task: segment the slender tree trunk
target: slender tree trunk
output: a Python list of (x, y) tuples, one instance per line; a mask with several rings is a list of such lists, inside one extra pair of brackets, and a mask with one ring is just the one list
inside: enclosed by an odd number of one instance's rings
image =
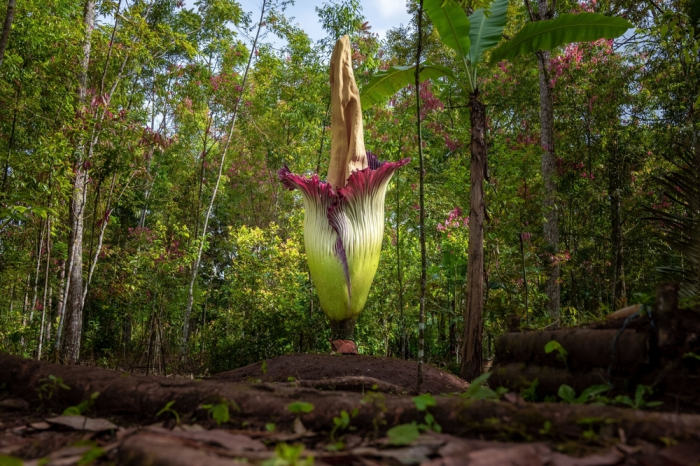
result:
[(422, 367), (424, 361), (425, 339), (425, 300), (427, 281), (427, 263), (425, 239), (425, 220), (424, 187), (425, 166), (424, 161), (421, 118), (420, 83), (420, 66), (422, 47), (422, 24), (423, 0), (420, 0), (419, 7), (417, 14), (417, 46), (415, 76), (416, 118), (419, 159), (419, 181), (420, 225), (421, 268), (420, 291), (419, 320), (419, 337), (417, 391), (421, 392), (423, 380)]
[[(550, 84), (548, 69), (551, 53), (547, 51), (539, 51), (537, 55), (539, 67), (540, 117), (542, 156), (541, 167), (544, 187), (543, 208), (544, 223), (543, 228), (543, 234), (546, 246), (546, 254), (550, 257), (554, 257), (559, 251), (559, 236), (557, 202), (556, 161), (554, 141), (554, 124), (552, 90)], [(545, 293), (548, 298), (546, 309), (548, 315), (558, 321), (560, 304), (560, 266), (553, 260), (548, 266)], [(539, 19), (543, 20), (552, 18), (554, 12), (549, 8), (548, 0), (538, 0)]]
[(22, 328), (23, 330), (20, 339), (20, 344), (23, 352), (26, 346), (26, 341), (24, 335), (24, 329), (27, 324), (26, 312), (29, 305), (29, 287), (31, 276), (27, 275), (25, 287), (25, 291), (24, 295), (22, 315)]
[[(64, 333), (61, 338), (59, 356), (61, 361), (72, 365), (79, 361), (83, 321), (83, 260), (82, 256), (83, 248), (84, 212), (86, 202), (88, 173), (84, 166), (85, 158), (85, 141), (81, 138), (76, 149), (75, 164), (75, 174), (70, 211), (70, 218), (72, 237), (72, 246), (71, 250), (72, 262), (68, 272), (70, 281), (67, 304), (64, 313)], [(81, 73), (79, 77), (78, 96), (79, 106), (84, 107), (87, 90), (87, 78), (91, 49), (91, 36), (95, 21), (95, 0), (87, 0), (84, 12), (85, 39), (83, 45), (83, 52)]]
[(37, 261), (35, 275), (34, 279), (33, 292), (31, 303), (30, 313), (29, 320), (29, 324), (31, 324), (33, 320), (34, 312), (36, 309), (37, 298), (38, 290), (38, 286), (40, 270), (43, 245), (45, 232), (42, 225), (37, 251)]
[[(58, 282), (56, 304), (57, 307), (56, 314), (59, 320), (57, 328), (57, 332), (56, 336), (57, 340), (55, 349), (57, 352), (58, 346), (58, 339), (60, 339), (62, 325), (65, 306), (65, 299), (64, 299), (66, 275), (66, 260), (59, 260)], [(47, 342), (49, 341), (49, 337), (47, 337)]]
[(3, 25), (2, 33), (0, 36), (0, 67), (4, 59), (4, 56), (7, 45), (8, 44), (10, 31), (14, 16), (16, 0), (8, 0), (8, 1), (5, 19)]
[(616, 305), (619, 301), (623, 306), (625, 301), (626, 291), (624, 285), (623, 244), (622, 226), (621, 219), (621, 174), (622, 170), (621, 163), (618, 156), (618, 148), (616, 143), (612, 148), (609, 172), (609, 193), (611, 205), (610, 217), (611, 219), (611, 238), (613, 257), (613, 304)]
[(42, 309), (40, 329), (39, 339), (37, 353), (37, 359), (40, 360), (41, 358), (44, 335), (46, 316), (47, 297), (49, 286), (49, 275), (51, 255), (51, 217), (48, 215), (47, 222), (47, 245), (44, 290), (42, 304)]
[(469, 102), (471, 125), (471, 160), (470, 173), (471, 181), (468, 254), (467, 297), (464, 313), (464, 337), (462, 347), (461, 377), (466, 380), (471, 380), (481, 375), (483, 354), (482, 333), (482, 317), (484, 297), (484, 247), (483, 238), (485, 214), (484, 193), (484, 181), (487, 167), (486, 126), (486, 118), (485, 107), (481, 100), (477, 89), (475, 93), (471, 94)]
[(218, 190), (226, 156), (228, 150), (235, 126), (241, 101), (243, 98), (248, 74), (257, 45), (260, 32), (264, 24), (264, 16), (267, 0), (263, 0), (260, 18), (255, 38), (253, 42), (248, 61), (245, 70), (241, 85), (240, 95), (235, 104), (229, 133), (221, 156), (218, 174), (205, 217), (202, 231), (201, 240), (198, 247), (197, 255), (193, 264), (188, 291), (188, 296), (184, 319), (182, 339), (182, 352), (185, 352), (189, 334), (189, 324), (193, 303), (194, 287), (206, 237), (209, 218), (211, 214)]

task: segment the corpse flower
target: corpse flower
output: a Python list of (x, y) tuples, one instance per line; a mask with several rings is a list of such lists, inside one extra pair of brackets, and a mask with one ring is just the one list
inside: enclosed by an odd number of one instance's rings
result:
[(336, 43), (331, 60), (330, 75), (332, 114), (331, 157), (327, 182), (321, 181), (316, 174), (309, 178), (293, 174), (285, 165), (278, 173), (280, 180), (287, 189), (300, 189), (305, 205), (304, 238), (308, 265), (324, 312), (330, 320), (333, 340), (352, 340), (356, 319), (364, 307), (379, 261), (384, 229), (384, 204), (387, 187), (394, 172), (411, 160), (407, 158), (397, 162), (379, 162), (373, 154), (365, 151), (360, 100), (352, 69), (351, 50), (348, 37), (344, 36)]

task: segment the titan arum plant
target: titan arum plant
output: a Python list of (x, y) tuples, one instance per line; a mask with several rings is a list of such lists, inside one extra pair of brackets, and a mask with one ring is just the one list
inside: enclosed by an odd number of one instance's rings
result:
[(352, 69), (351, 48), (348, 36), (344, 36), (335, 43), (330, 65), (331, 107), (331, 158), (326, 183), (316, 175), (309, 178), (294, 174), (285, 165), (278, 173), (280, 181), (290, 190), (299, 189), (305, 204), (304, 237), (308, 266), (320, 300), (321, 308), (330, 320), (333, 340), (353, 340), (356, 319), (363, 309), (379, 262), (384, 226), (384, 203), (386, 190), (393, 173), (411, 159), (406, 159), (396, 162), (379, 162), (373, 154), (365, 150), (360, 97)]

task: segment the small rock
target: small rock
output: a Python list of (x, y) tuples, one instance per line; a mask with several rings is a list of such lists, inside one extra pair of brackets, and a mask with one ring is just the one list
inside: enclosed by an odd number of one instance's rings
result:
[(47, 424), (49, 423), (43, 421), (39, 421), (39, 422), (30, 423), (29, 426), (34, 429), (37, 430), (46, 430), (50, 428), (50, 424)]
[(22, 399), (18, 398), (8, 398), (10, 399), (0, 400), (0, 408), (3, 408), (15, 410), (25, 410), (31, 408), (28, 402)]

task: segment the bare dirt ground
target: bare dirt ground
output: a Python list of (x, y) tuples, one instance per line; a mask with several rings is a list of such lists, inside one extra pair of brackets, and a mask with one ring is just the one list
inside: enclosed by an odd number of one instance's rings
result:
[[(371, 391), (373, 385), (378, 385), (384, 393), (407, 394), (414, 394), (416, 390), (417, 362), (383, 357), (359, 355), (290, 354), (211, 376), (211, 380), (236, 382), (295, 383), (299, 386), (306, 386), (322, 389), (334, 389), (352, 391)], [(435, 395), (462, 392), (467, 389), (468, 383), (457, 377), (429, 365), (423, 365), (424, 380), (421, 391)]]
[[(362, 362), (362, 358), (292, 355), (267, 362), (266, 384), (252, 365), (205, 381), (137, 375), (82, 366), (59, 366), (0, 354), (0, 456), (0, 466), (21, 464), (32, 465), (114, 464), (137, 465), (209, 465), (262, 464), (268, 465), (335, 464), (365, 465), (386, 464), (557, 466), (648, 465), (697, 465), (700, 458), (700, 416), (629, 410), (605, 406), (529, 403), (513, 392), (496, 401), (479, 401), (460, 395), (435, 395), (434, 405), (422, 406), (409, 395), (392, 395), (398, 390), (410, 390), (412, 384), (402, 385), (403, 369), (391, 369), (392, 377), (356, 375), (358, 369), (397, 365), (392, 360)], [(392, 444), (392, 427), (429, 424), (431, 428), (406, 444)], [(301, 383), (317, 373), (316, 380), (341, 381), (356, 391), (309, 388)], [(426, 375), (426, 383), (453, 387), (436, 368), (437, 377)], [(344, 370), (337, 365), (347, 360), (355, 369)], [(67, 408), (83, 415), (62, 415)], [(290, 376), (296, 380), (275, 381)]]

